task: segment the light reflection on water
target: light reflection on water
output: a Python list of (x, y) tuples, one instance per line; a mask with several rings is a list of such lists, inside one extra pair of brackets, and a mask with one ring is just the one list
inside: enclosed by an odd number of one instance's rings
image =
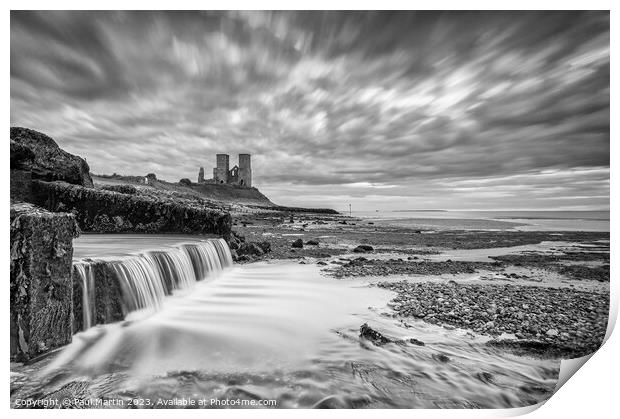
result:
[(351, 215), (367, 219), (371, 219), (378, 225), (427, 229), (498, 230), (543, 231), (593, 231), (610, 232), (610, 221), (609, 211), (458, 211), (454, 210), (446, 211), (441, 210), (413, 211), (353, 211)]
[[(159, 312), (133, 312), (125, 322), (92, 328), (75, 336), (74, 342), (43, 371), (41, 394), (48, 393), (73, 380), (88, 380), (88, 394), (97, 397), (164, 397), (277, 399), (279, 407), (312, 407), (328, 396), (322, 403), (340, 407), (512, 407), (533, 404), (550, 396), (557, 379), (559, 362), (521, 358), (484, 346), (485, 338), (412, 320), (405, 325), (387, 314), (386, 304), (393, 294), (386, 290), (368, 286), (364, 280), (337, 281), (321, 276), (316, 266), (274, 261), (234, 267), (214, 279), (200, 282), (189, 293), (168, 297)], [(358, 338), (359, 326), (366, 322), (386, 335), (395, 338), (415, 338), (425, 342), (426, 346), (388, 344), (380, 348)]]

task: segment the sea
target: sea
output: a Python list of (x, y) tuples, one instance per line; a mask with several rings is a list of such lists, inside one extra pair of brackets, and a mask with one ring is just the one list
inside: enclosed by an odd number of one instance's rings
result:
[(372, 220), (375, 224), (426, 229), (492, 230), (539, 231), (610, 231), (610, 211), (466, 211), (444, 210), (395, 210), (391, 211), (352, 211), (351, 216)]

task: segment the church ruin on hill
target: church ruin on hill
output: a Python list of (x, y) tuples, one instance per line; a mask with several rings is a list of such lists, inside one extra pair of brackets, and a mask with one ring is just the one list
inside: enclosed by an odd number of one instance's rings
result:
[(251, 154), (239, 154), (238, 159), (238, 165), (236, 165), (231, 169), (229, 168), (230, 160), (228, 154), (216, 154), (216, 166), (213, 170), (213, 179), (204, 179), (204, 167), (199, 168), (198, 183), (221, 184), (228, 184), (246, 187), (252, 187)]

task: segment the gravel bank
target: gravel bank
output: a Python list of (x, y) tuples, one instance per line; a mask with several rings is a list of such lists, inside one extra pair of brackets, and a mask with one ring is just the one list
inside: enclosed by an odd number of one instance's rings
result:
[(446, 284), (428, 283), (410, 283), (406, 281), (377, 283), (377, 286), (395, 291), (399, 295), (389, 303), (399, 316), (419, 318), (431, 323), (449, 325), (472, 330), (478, 333), (497, 337), (505, 333), (514, 335), (517, 340), (534, 340), (572, 349), (574, 356), (581, 356), (595, 351), (602, 343), (606, 329), (609, 307), (609, 294), (604, 294), (563, 289), (508, 285), (478, 285), (450, 283)]
[(397, 259), (379, 260), (381, 259), (367, 259), (364, 257), (359, 257), (336, 267), (331, 269), (326, 269), (327, 273), (337, 278), (348, 277), (371, 276), (404, 275), (433, 275), (452, 274), (475, 273), (478, 269), (491, 270), (499, 268), (503, 265), (498, 262), (477, 262), (455, 261), (435, 262), (417, 261), (411, 258), (411, 260)]

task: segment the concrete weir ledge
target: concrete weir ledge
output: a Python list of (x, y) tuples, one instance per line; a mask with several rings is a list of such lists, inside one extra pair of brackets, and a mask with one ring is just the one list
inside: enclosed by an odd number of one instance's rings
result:
[[(177, 289), (186, 287), (232, 264), (230, 251), (225, 241), (213, 235), (193, 237), (168, 235), (160, 241), (157, 249), (149, 250), (149, 243), (157, 242), (160, 236), (150, 235), (141, 239), (134, 235), (126, 235), (127, 239), (133, 240), (133, 251), (119, 249), (94, 259), (83, 256), (95, 256), (97, 249), (92, 247), (86, 252), (77, 252), (81, 259), (74, 260), (73, 240), (80, 234), (74, 214), (47, 211), (25, 202), (11, 205), (11, 310), (10, 333), (11, 361), (27, 362), (71, 342), (73, 334), (91, 326), (123, 320), (127, 313), (139, 309), (157, 306), (165, 296)], [(99, 240), (106, 241), (106, 235), (87, 235), (78, 240), (90, 246)], [(122, 241), (121, 235), (115, 235), (115, 240)], [(143, 246), (140, 253), (135, 246)]]

